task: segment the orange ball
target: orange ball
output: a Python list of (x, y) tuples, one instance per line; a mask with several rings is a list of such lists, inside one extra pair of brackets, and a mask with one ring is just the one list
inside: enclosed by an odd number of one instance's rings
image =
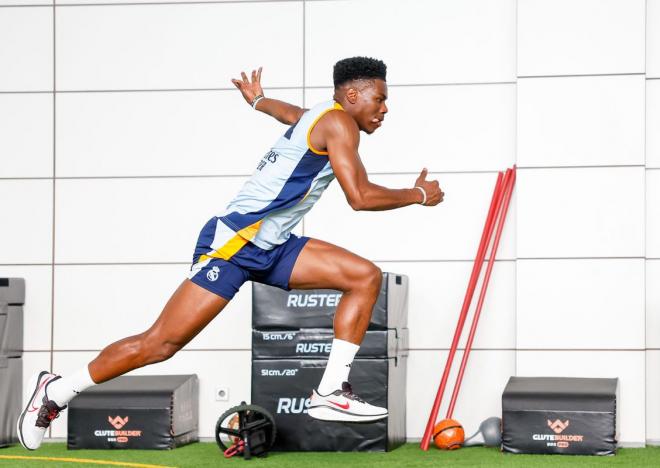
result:
[(460, 448), (464, 441), (465, 437), (464, 429), (458, 421), (451, 419), (445, 419), (436, 424), (433, 433), (433, 439), (436, 446), (441, 449), (448, 450), (452, 450)]

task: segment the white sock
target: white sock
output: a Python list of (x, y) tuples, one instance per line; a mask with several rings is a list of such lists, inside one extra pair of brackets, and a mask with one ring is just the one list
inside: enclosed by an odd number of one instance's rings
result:
[(47, 394), (49, 399), (55, 402), (58, 406), (62, 407), (66, 405), (79, 393), (96, 384), (91, 378), (87, 364), (86, 366), (68, 377), (63, 377), (52, 382), (47, 385)]
[(332, 346), (325, 371), (317, 390), (320, 395), (327, 395), (342, 387), (343, 382), (348, 381), (348, 377), (352, 363), (356, 354), (360, 346), (340, 339), (333, 339)]

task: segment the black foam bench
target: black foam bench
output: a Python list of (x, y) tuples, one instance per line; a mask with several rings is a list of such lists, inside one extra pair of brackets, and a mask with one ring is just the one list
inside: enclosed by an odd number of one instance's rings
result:
[(69, 449), (170, 449), (190, 443), (198, 441), (199, 413), (199, 387), (197, 375), (160, 375), (158, 376), (123, 376), (91, 388), (82, 393), (70, 402), (68, 412), (68, 428), (67, 445)]
[(525, 377), (511, 377), (502, 395), (502, 450), (506, 452), (523, 453), (600, 455), (612, 455), (616, 453), (617, 439), (616, 435), (618, 379), (595, 378)]

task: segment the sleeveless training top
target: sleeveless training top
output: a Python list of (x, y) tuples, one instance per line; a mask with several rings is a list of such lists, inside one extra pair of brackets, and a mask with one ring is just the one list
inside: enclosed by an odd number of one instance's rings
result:
[(335, 109), (344, 110), (339, 103), (328, 101), (319, 104), (304, 113), (298, 122), (289, 128), (285, 133), (263, 157), (252, 176), (244, 185), (220, 217), (221, 221), (239, 236), (265, 250), (269, 250), (285, 242), (289, 237), (291, 231), (312, 207), (330, 183), (335, 177), (329, 162), (328, 153), (317, 150), (311, 146), (310, 135), (315, 125), (324, 114)]

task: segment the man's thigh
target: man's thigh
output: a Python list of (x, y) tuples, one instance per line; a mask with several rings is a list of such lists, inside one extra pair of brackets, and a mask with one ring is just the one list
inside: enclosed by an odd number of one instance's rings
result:
[(343, 291), (350, 290), (358, 282), (370, 277), (376, 273), (380, 274), (378, 267), (370, 261), (345, 249), (317, 239), (310, 239), (300, 253), (295, 263), (289, 282), (290, 289), (337, 289)]

